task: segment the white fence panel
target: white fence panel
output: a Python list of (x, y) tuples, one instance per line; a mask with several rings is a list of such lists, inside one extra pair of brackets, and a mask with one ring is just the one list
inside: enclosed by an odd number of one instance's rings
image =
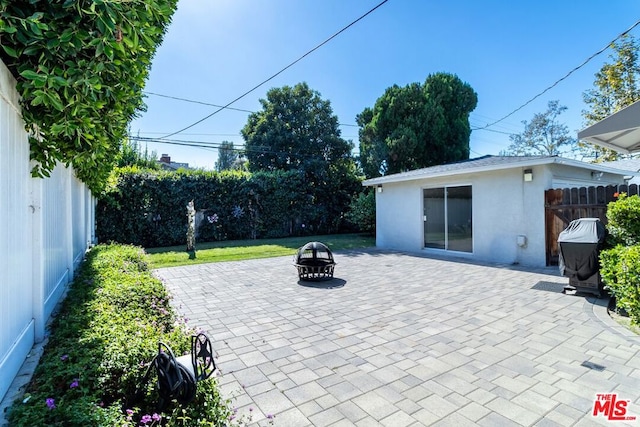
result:
[(74, 176), (71, 182), (72, 196), (72, 221), (71, 226), (73, 234), (73, 268), (75, 269), (79, 264), (83, 257), (87, 244), (87, 240), (85, 235), (86, 231), (86, 210), (84, 206), (87, 202), (85, 198), (86, 196), (85, 187), (83, 183), (76, 178)]
[(70, 230), (70, 221), (69, 214), (71, 210), (70, 177), (70, 170), (58, 165), (48, 179), (42, 180), (42, 243), (44, 274), (44, 318), (48, 318), (64, 290), (66, 285), (70, 280), (72, 272), (72, 242)]
[(34, 343), (43, 339), (46, 322), (64, 293), (76, 267), (89, 245), (95, 241), (95, 200), (85, 184), (76, 179), (72, 169), (58, 165), (47, 179), (35, 179), (30, 176), (29, 143), (20, 111), (18, 94), (15, 89), (16, 81), (0, 60), (0, 399), (2, 399)]
[(15, 89), (15, 81), (10, 75), (4, 65), (0, 62), (0, 398), (4, 395), (13, 378), (19, 369), (34, 342), (34, 325), (32, 311), (33, 289), (31, 279), (31, 232), (30, 221), (32, 214), (30, 203), (30, 175), (28, 138), (19, 111), (18, 95)]

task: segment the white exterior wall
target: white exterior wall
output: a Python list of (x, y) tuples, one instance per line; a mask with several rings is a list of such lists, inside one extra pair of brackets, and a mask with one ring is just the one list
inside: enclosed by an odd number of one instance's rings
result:
[[(438, 177), (383, 184), (381, 192), (376, 191), (376, 243), (378, 247), (414, 252), (423, 251), (429, 253), (447, 254), (466, 257), (482, 261), (511, 264), (516, 263), (531, 266), (546, 266), (546, 259), (544, 191), (548, 189), (557, 188), (623, 184), (623, 177), (614, 174), (592, 175), (590, 170), (562, 164), (545, 164), (531, 167), (517, 167), (495, 171), (489, 171), (444, 177)], [(423, 188), (472, 185), (472, 209), (473, 253), (466, 253), (424, 248)], [(525, 182), (523, 178), (524, 169), (532, 169), (533, 181)], [(526, 244), (518, 245), (518, 236), (524, 236)]]
[(423, 246), (422, 207), (422, 189), (416, 185), (408, 185), (401, 183), (385, 184), (382, 192), (376, 192), (376, 245), (385, 248), (412, 251), (419, 251)]
[[(523, 169), (518, 168), (486, 173), (474, 177), (472, 186), (473, 208), (474, 258), (501, 263), (517, 263), (534, 266), (544, 266), (546, 262), (544, 220), (544, 182), (541, 178), (542, 167), (532, 168), (534, 180), (526, 183), (523, 179)], [(518, 236), (524, 236), (526, 241), (524, 246), (518, 246)]]
[[(383, 192), (376, 192), (376, 214), (377, 228), (376, 245), (380, 247), (415, 252), (419, 251), (468, 257), (476, 260), (510, 264), (515, 263), (532, 266), (546, 266), (545, 237), (544, 190), (549, 188), (551, 176), (547, 166), (532, 167), (533, 181), (527, 182), (523, 180), (523, 168), (517, 168), (464, 175), (383, 184)], [(424, 248), (423, 189), (431, 187), (472, 185), (472, 209), (473, 253), (466, 253)], [(518, 236), (526, 236), (525, 246), (518, 246)]]
[(15, 88), (16, 82), (4, 65), (0, 61), (0, 400), (4, 396), (12, 381), (33, 345), (44, 338), (45, 325), (53, 309), (63, 295), (77, 265), (89, 244), (94, 241), (95, 232), (94, 221), (94, 199), (87, 187), (75, 178), (72, 169), (58, 166), (47, 180), (32, 178), (30, 174), (29, 143), (20, 112), (19, 98)]
[(601, 175), (592, 175), (591, 171), (587, 169), (571, 168), (553, 164), (548, 167), (546, 176), (548, 185), (548, 189), (601, 186), (615, 185), (624, 184), (624, 180), (618, 175), (604, 173)]

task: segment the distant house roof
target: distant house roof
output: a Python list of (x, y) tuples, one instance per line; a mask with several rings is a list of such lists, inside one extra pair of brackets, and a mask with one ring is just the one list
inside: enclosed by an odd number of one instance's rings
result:
[(158, 164), (162, 169), (167, 170), (175, 171), (182, 168), (183, 169), (190, 169), (189, 164), (187, 163), (183, 163), (173, 162), (167, 163), (159, 161), (158, 160)]
[(600, 121), (578, 132), (578, 138), (594, 144), (609, 148), (627, 154), (640, 151), (640, 100)]
[(496, 156), (488, 155), (481, 157), (448, 164), (429, 167), (365, 180), (362, 185), (369, 186), (386, 183), (408, 181), (429, 178), (452, 176), (465, 174), (510, 169), (518, 167), (529, 167), (548, 164), (559, 164), (601, 172), (623, 175), (634, 175), (638, 170), (623, 170), (598, 164), (587, 163), (556, 156)]
[(175, 171), (181, 168), (190, 169), (188, 163), (183, 163), (175, 162), (171, 161), (171, 157), (167, 154), (163, 154), (157, 162), (163, 170), (168, 170)]
[(608, 167), (620, 169), (628, 171), (640, 171), (640, 158), (636, 159), (624, 159), (615, 161), (607, 162), (602, 162), (601, 165)]

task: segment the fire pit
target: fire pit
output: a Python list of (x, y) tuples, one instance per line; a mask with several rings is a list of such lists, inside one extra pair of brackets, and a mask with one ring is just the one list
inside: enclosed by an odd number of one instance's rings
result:
[(310, 242), (299, 248), (295, 257), (295, 266), (297, 267), (300, 280), (308, 280), (312, 281), (332, 279), (335, 265), (334, 259), (331, 251), (325, 244), (318, 242)]

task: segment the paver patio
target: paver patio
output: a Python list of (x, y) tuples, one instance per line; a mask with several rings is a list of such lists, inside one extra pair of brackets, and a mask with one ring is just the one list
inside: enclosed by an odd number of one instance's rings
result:
[(614, 323), (606, 313), (605, 301), (582, 295), (565, 295), (560, 292), (567, 281), (553, 269), (528, 270), (496, 265), (477, 265), (372, 249), (367, 251), (337, 253), (335, 277), (331, 282), (300, 283), (290, 257), (167, 268), (156, 270), (174, 296), (174, 305), (193, 325), (204, 330), (212, 340), (221, 374), (219, 380), (224, 396), (234, 397), (239, 416), (258, 425), (269, 425), (268, 415), (275, 415), (274, 426), (469, 426), (541, 426), (640, 425), (640, 421), (610, 421), (602, 414), (592, 416), (596, 393), (617, 393), (618, 399), (629, 400), (626, 415), (640, 417), (640, 338)]

